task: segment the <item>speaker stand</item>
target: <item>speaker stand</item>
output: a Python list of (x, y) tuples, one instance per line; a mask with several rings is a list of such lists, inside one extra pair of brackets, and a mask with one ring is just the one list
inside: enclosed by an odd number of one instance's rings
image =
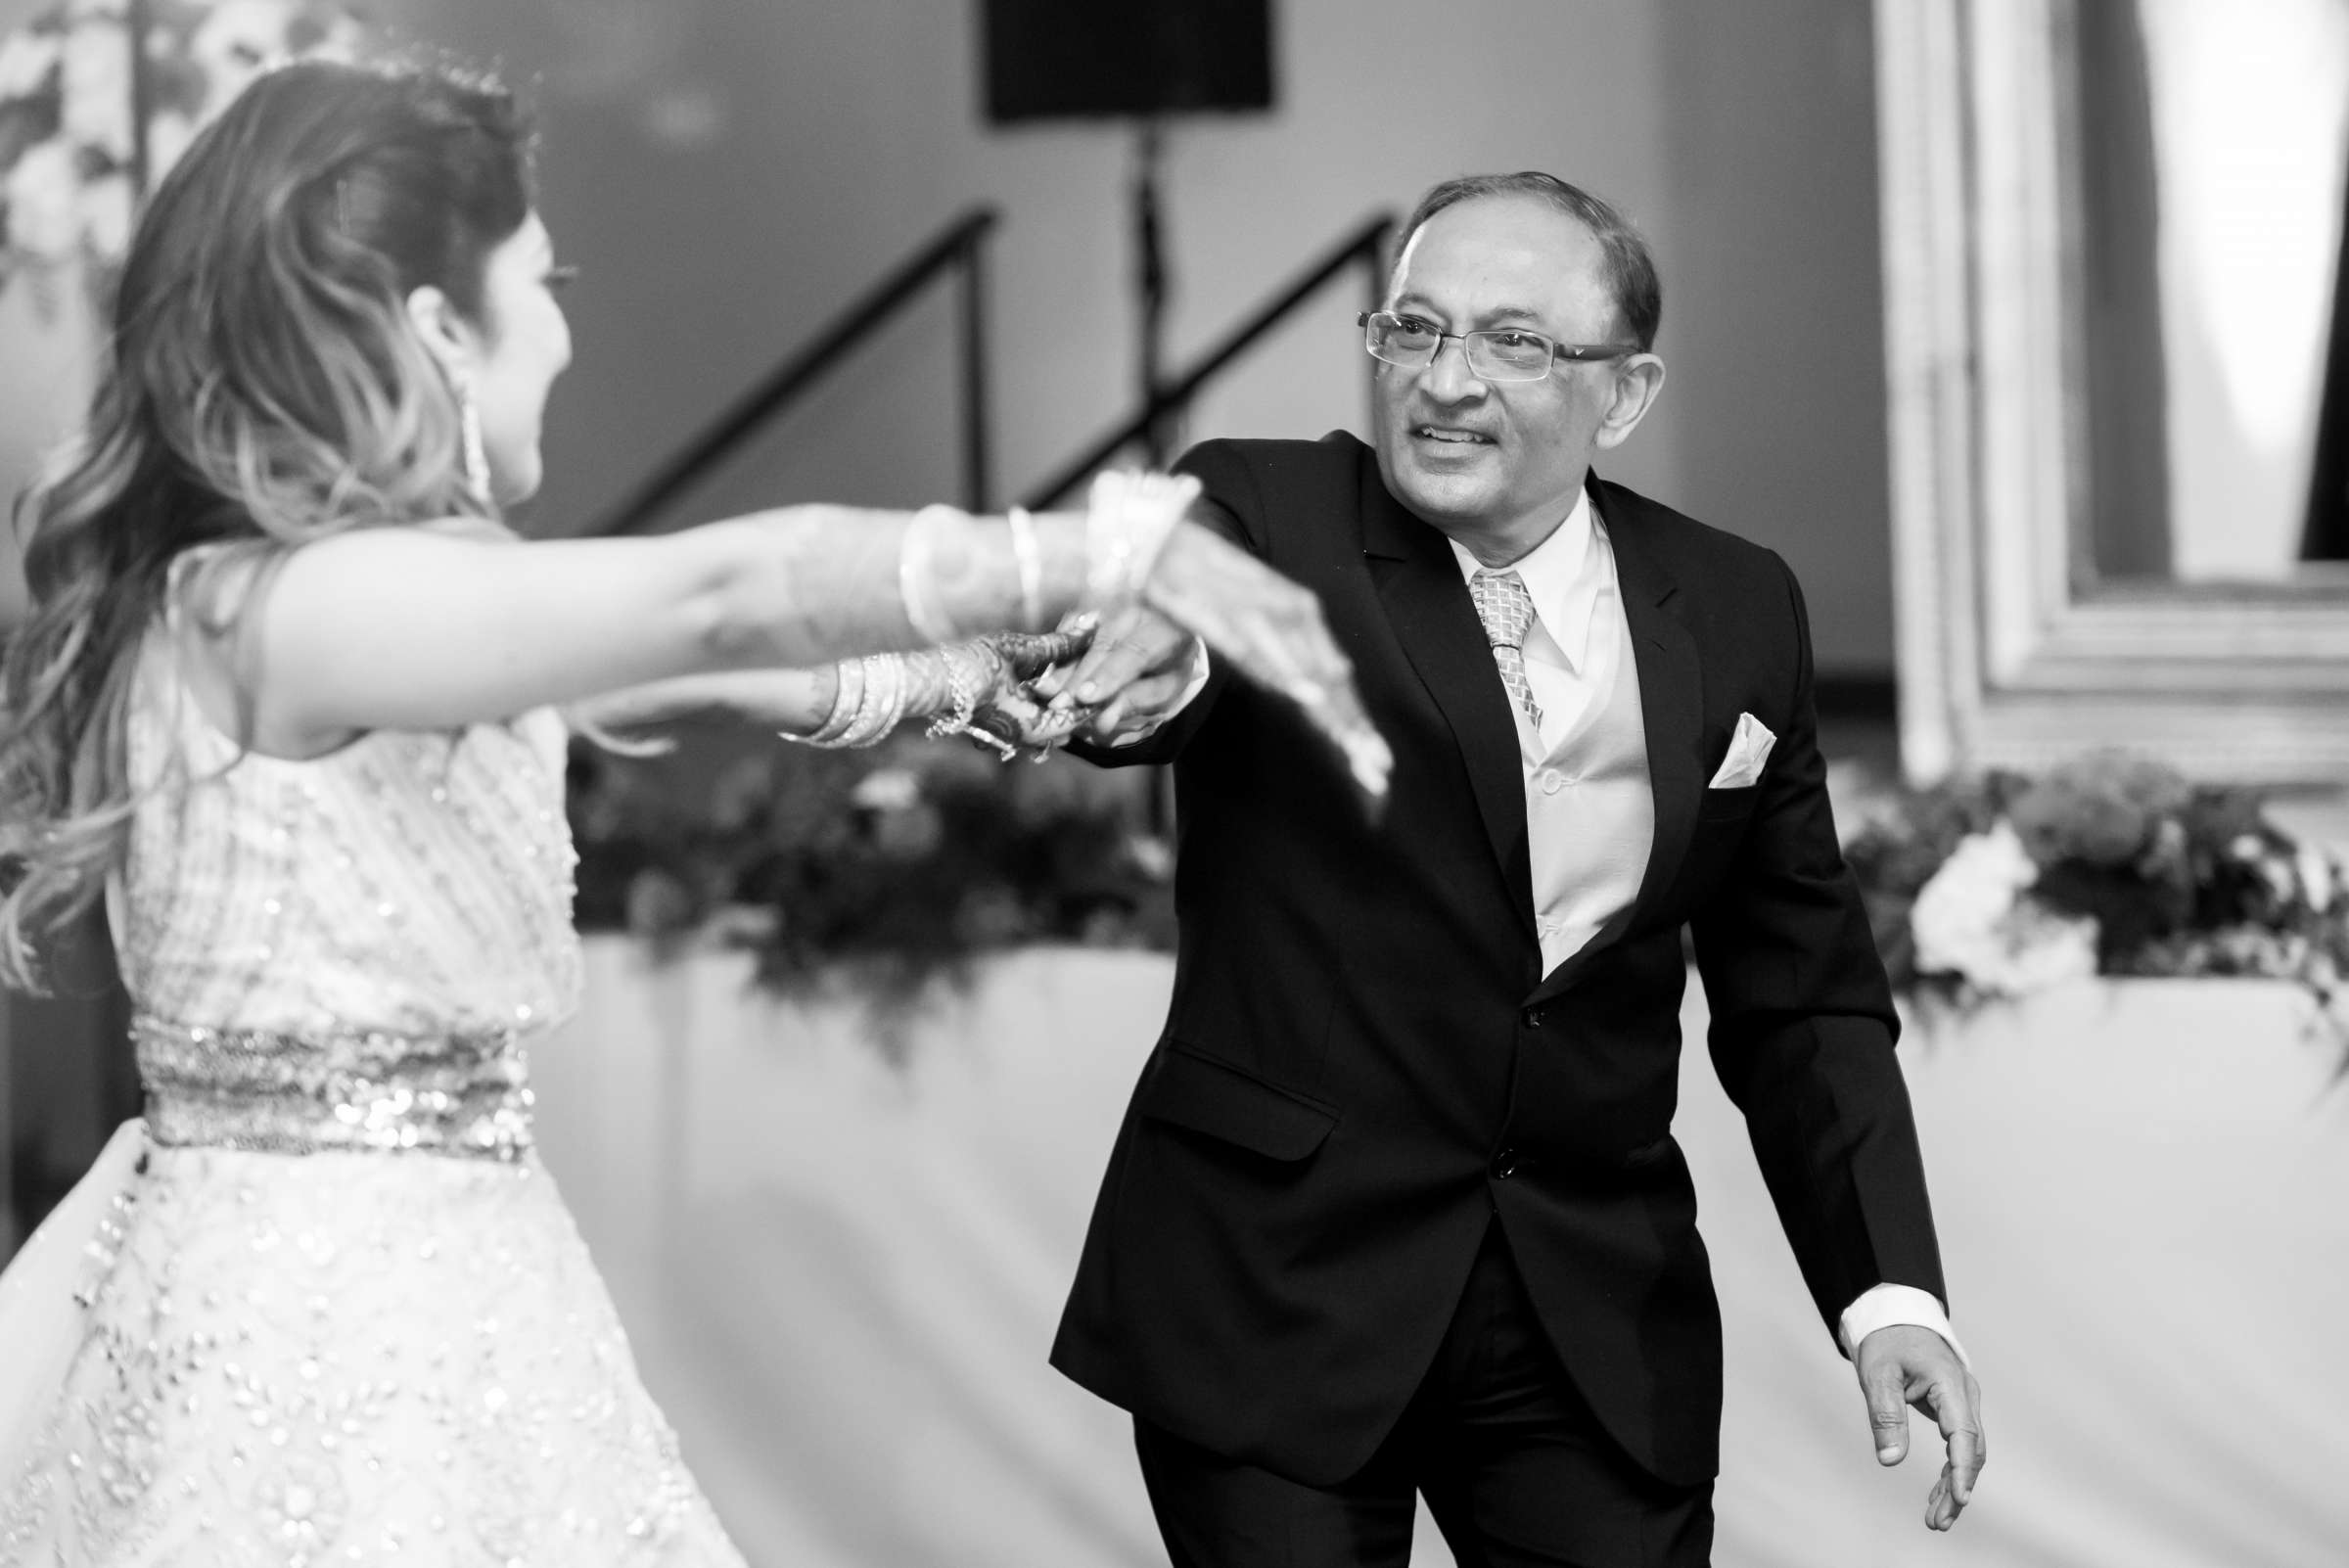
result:
[[(1171, 291), (1164, 240), (1162, 190), (1165, 147), (1165, 121), (1156, 115), (1137, 118), (1134, 173), (1129, 191), (1136, 262), (1139, 392), (1145, 408), (1164, 387), (1164, 317)], [(1172, 458), (1175, 438), (1171, 418), (1153, 419), (1143, 437), (1148, 466), (1162, 470)]]

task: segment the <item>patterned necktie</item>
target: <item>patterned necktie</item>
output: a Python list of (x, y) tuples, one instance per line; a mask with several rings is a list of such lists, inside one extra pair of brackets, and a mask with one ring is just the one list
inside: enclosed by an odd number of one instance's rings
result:
[(1522, 651), (1524, 638), (1537, 615), (1529, 592), (1517, 572), (1478, 570), (1470, 580), (1471, 596), (1485, 629), (1504, 686), (1539, 730), (1542, 715), (1531, 691)]

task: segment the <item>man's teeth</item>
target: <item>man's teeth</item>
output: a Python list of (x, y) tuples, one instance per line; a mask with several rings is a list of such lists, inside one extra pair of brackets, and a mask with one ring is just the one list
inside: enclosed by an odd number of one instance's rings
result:
[(1447, 442), (1469, 443), (1484, 443), (1488, 438), (1475, 433), (1422, 426), (1417, 434)]

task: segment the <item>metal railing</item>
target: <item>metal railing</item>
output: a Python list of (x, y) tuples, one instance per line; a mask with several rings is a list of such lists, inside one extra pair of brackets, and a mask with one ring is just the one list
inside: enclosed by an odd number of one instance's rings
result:
[[(965, 214), (838, 313), (816, 339), (751, 389), (666, 461), (590, 531), (606, 535), (640, 531), (739, 445), (789, 406), (870, 333), (873, 324), (900, 310), (942, 271), (958, 271), (962, 328), (960, 343), (964, 504), (972, 510), (988, 509), (991, 484), (986, 366), (984, 244), (1000, 215), (984, 207)], [(1207, 384), (1347, 269), (1362, 268), (1365, 300), (1374, 308), (1383, 286), (1383, 247), (1396, 219), (1380, 212), (1336, 242), (1118, 424), (1031, 489), (1022, 503), (1035, 511), (1049, 508), (1128, 446), (1152, 435), (1171, 416), (1186, 410)]]
[(1379, 213), (1332, 246), (1196, 359), (1188, 369), (1165, 385), (1136, 411), (1027, 492), (1022, 504), (1032, 510), (1047, 510), (1126, 447), (1145, 438), (1169, 416), (1185, 410), (1203, 387), (1228, 364), (1348, 268), (1359, 264), (1365, 273), (1367, 308), (1377, 308), (1384, 286), (1382, 263), (1384, 243), (1396, 220), (1391, 213)]
[(639, 532), (748, 438), (793, 403), (871, 333), (876, 324), (899, 312), (938, 276), (952, 269), (958, 274), (961, 328), (958, 354), (962, 394), (962, 462), (964, 505), (975, 511), (988, 507), (991, 480), (986, 355), (984, 247), (1000, 216), (994, 208), (982, 207), (967, 211), (833, 316), (816, 338), (750, 389), (656, 469), (633, 492), (588, 531), (601, 535)]

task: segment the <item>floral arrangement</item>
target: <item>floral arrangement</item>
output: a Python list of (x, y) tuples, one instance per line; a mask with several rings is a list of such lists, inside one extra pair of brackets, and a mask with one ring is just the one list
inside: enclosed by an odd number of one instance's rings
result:
[(134, 72), (129, 0), (62, 0), (24, 26), (0, 38), (0, 288), (21, 271), (41, 275), (80, 262), (101, 278), (110, 274), (126, 249), (139, 191), (134, 187), (140, 113), (144, 107), (147, 173), (151, 182), (170, 166), (201, 127), (264, 68), (287, 58), (323, 55), (345, 59), (355, 50), (360, 30), (352, 16), (326, 0), (147, 0), (143, 14), (144, 69)]
[(863, 997), (887, 1025), (919, 1000), (935, 980), (960, 981), (978, 955), (1030, 943), (1172, 947), (1172, 850), (1151, 828), (1143, 770), (1101, 770), (1072, 759), (1004, 762), (974, 747), (920, 739), (914, 731), (872, 751), (818, 751), (722, 733), (690, 734), (678, 752), (664, 757), (624, 757), (581, 743), (572, 753), (569, 810), (578, 853), (576, 914), (583, 930), (628, 930), (664, 947), (712, 941), (757, 951), (760, 981), (784, 995), (843, 987)]
[(2305, 985), (2345, 1033), (2349, 1030), (2329, 1009), (2349, 962), (2349, 911), (2339, 861), (2319, 848), (2297, 844), (2271, 820), (2257, 792), (2192, 784), (2167, 764), (2125, 753), (2098, 751), (2032, 778), (2001, 771), (1865, 802), (1849, 826), (1845, 852), (1865, 895), (1877, 940), (1897, 986), (1965, 1000), (2015, 995), (2079, 976), (2263, 976)]

